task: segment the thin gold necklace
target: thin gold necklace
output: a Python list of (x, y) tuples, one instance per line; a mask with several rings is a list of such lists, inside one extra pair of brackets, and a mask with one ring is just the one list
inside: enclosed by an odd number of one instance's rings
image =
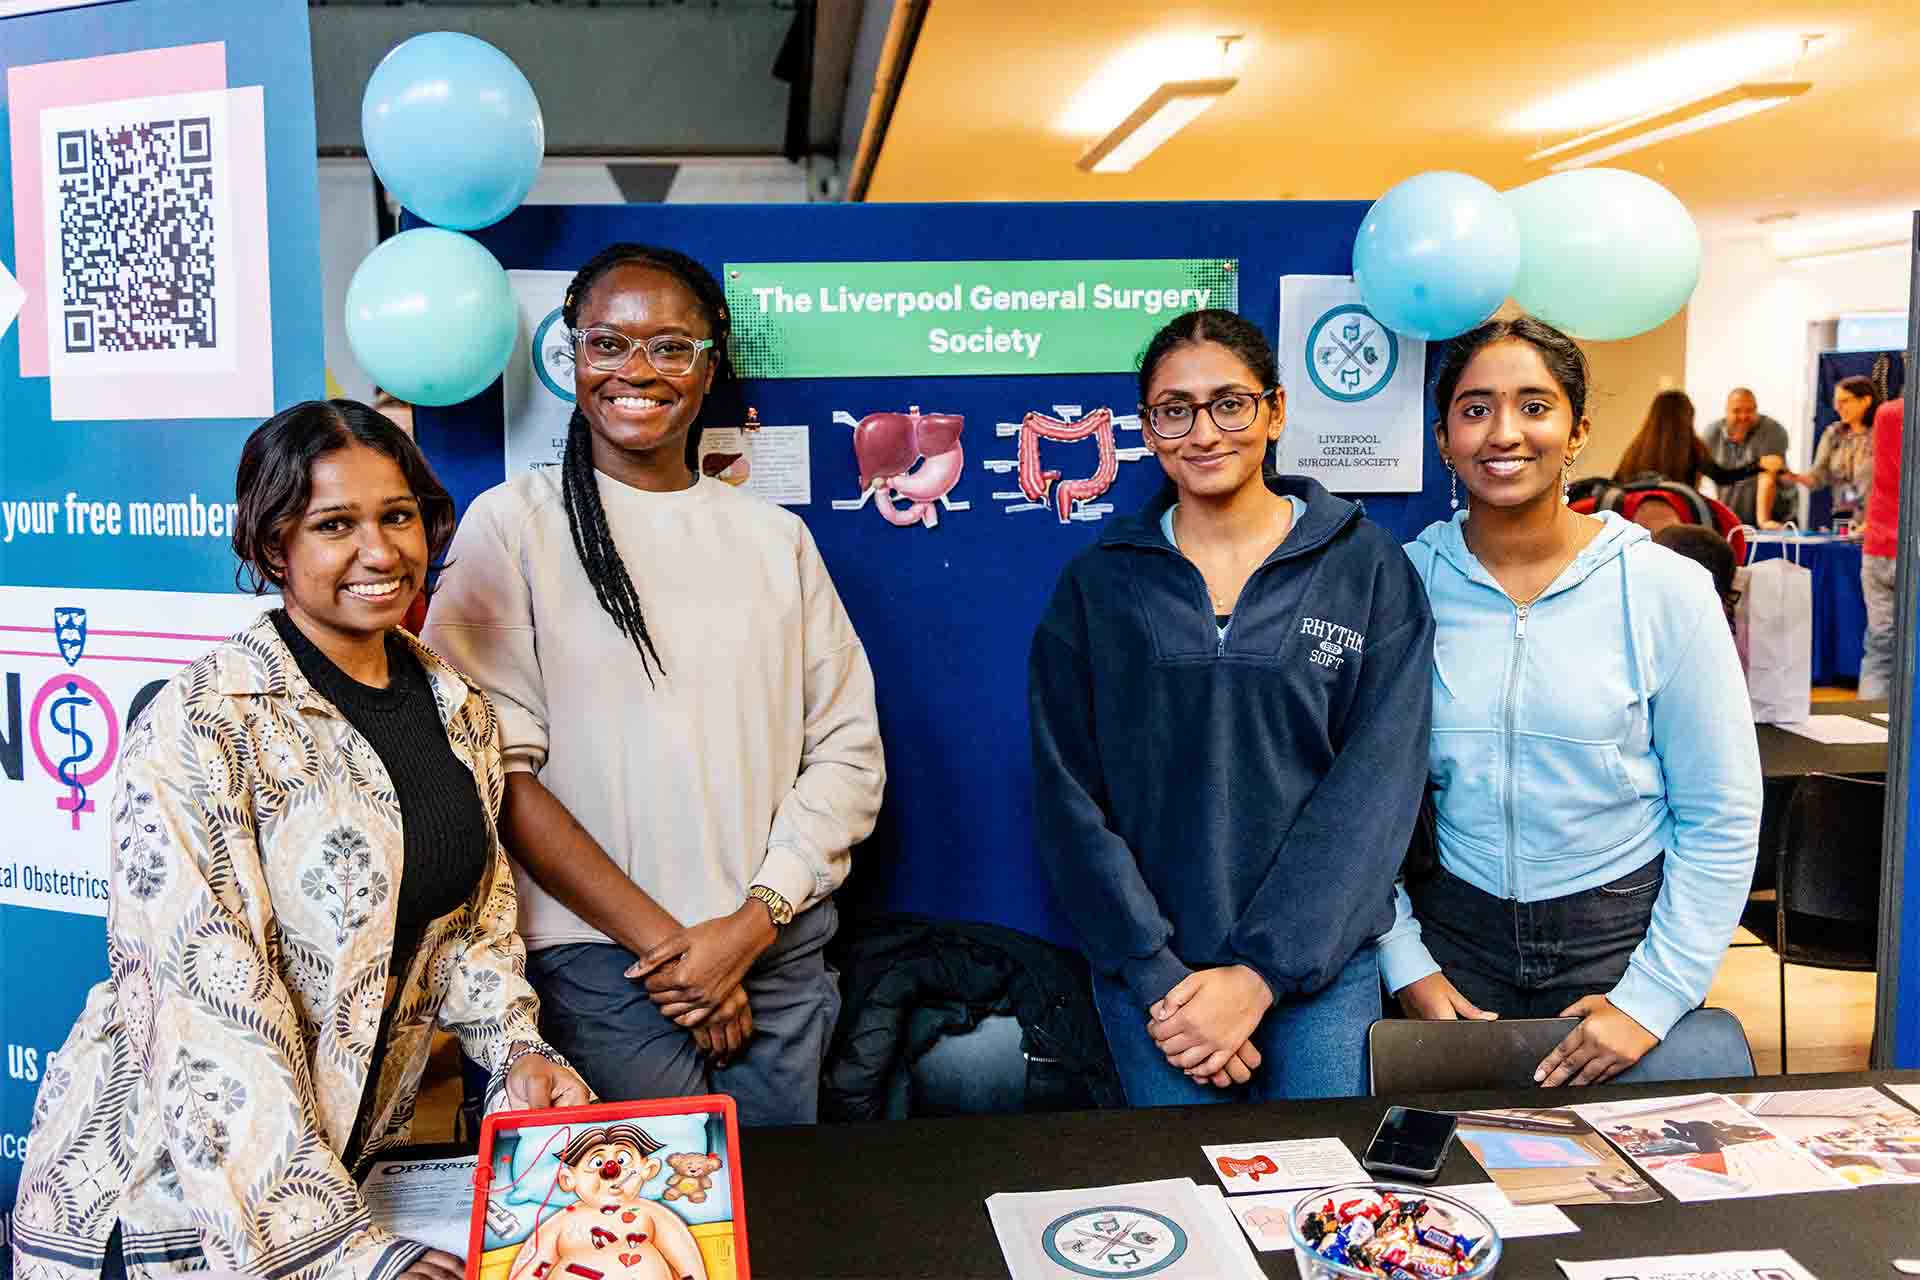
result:
[[(1224, 596), (1216, 588), (1204, 569), (1201, 569), (1203, 580), (1206, 586), (1215, 614), (1228, 612), (1228, 608)], [(1236, 570), (1243, 564), (1248, 564), (1246, 576), (1250, 576), (1254, 566), (1252, 557), (1242, 551), (1231, 563)], [(1292, 503), (1287, 503), (1285, 507), (1287, 526), (1280, 539), (1275, 542), (1275, 547), (1290, 531), (1292, 516)], [(1260, 553), (1259, 559), (1264, 560), (1265, 556), (1271, 553), (1272, 548), (1268, 548), (1265, 552)], [(1256, 552), (1264, 542), (1263, 538), (1256, 545)], [(1179, 519), (1176, 511), (1176, 525)], [(1196, 560), (1194, 566), (1199, 567)], [(1244, 589), (1244, 577), (1242, 583)]]
[[(1552, 574), (1542, 586), (1524, 599), (1517, 596), (1502, 584), (1500, 588), (1517, 610), (1527, 610), (1547, 592), (1584, 549), (1585, 544), (1576, 547), (1557, 563)], [(1489, 576), (1493, 576), (1497, 586), (1500, 580), (1488, 569)]]

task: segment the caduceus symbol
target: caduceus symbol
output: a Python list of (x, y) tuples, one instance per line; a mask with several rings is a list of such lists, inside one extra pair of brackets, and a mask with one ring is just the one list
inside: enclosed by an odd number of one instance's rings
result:
[[(74, 765), (83, 763), (92, 756), (95, 747), (91, 736), (78, 723), (79, 708), (94, 706), (92, 699), (80, 693), (77, 683), (68, 681), (65, 694), (52, 700), (48, 714), (55, 731), (68, 736), (67, 754), (57, 764), (56, 775), (59, 782), (71, 788), (72, 796), (59, 807), (72, 811), (78, 827), (78, 816), (86, 802), (86, 789), (72, 769)], [(64, 710), (67, 719), (61, 719)]]

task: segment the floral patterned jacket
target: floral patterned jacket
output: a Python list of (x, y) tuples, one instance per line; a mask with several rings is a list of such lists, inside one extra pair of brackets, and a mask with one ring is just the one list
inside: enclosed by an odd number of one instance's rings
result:
[[(208, 1267), (297, 1280), (388, 1280), (424, 1250), (373, 1224), (342, 1157), (356, 1120), (383, 1012), (403, 851), (401, 817), (392, 782), (371, 746), (305, 678), (266, 615), (172, 679), (130, 731), (114, 789), (108, 947), (111, 976), (95, 987), (66, 1043), (49, 1064), (38, 1095), (15, 1219), (16, 1269), (21, 1280), (76, 1280), (97, 1275), (116, 1222), (131, 1274), (139, 1279)], [(525, 980), (513, 879), (495, 830), (503, 789), (495, 712), (475, 686), (415, 640), (453, 753), (474, 773), (488, 817), (493, 866), (470, 902), (430, 924), (393, 1000), (388, 1046), (363, 1142), (367, 1155), (406, 1141), (435, 1020), (456, 1033), (466, 1054), (493, 1070), (492, 1103), (514, 1055), (544, 1048), (536, 1028), (537, 999)]]

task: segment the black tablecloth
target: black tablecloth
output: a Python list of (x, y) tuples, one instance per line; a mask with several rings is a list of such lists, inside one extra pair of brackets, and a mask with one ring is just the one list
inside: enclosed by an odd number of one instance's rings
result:
[[(995, 1192), (1065, 1189), (1182, 1176), (1216, 1186), (1202, 1155), (1201, 1145), (1334, 1135), (1361, 1154), (1389, 1099), (1345, 1099), (1326, 1102), (986, 1117), (746, 1131), (741, 1156), (753, 1280), (1003, 1280), (1008, 1275), (983, 1202)], [(1920, 1184), (1701, 1203), (1569, 1207), (1581, 1233), (1509, 1240), (1499, 1277), (1559, 1279), (1556, 1261), (1783, 1247), (1823, 1280), (1892, 1276), (1890, 1258), (1920, 1256)], [(1431, 1095), (1390, 1100), (1451, 1110), (1677, 1095), (1702, 1091), (1753, 1091), (1920, 1082), (1920, 1072), (1824, 1075), (1567, 1090)], [(1487, 1180), (1465, 1147), (1456, 1143), (1440, 1184)], [(1269, 1277), (1298, 1275), (1290, 1253), (1257, 1254)]]
[[(1755, 726), (1764, 777), (1770, 779), (1797, 777), (1816, 772), (1857, 776), (1884, 776), (1887, 766), (1888, 744), (1823, 744), (1772, 725)], [(1886, 700), (1814, 702), (1812, 714), (1847, 714), (1885, 728), (1887, 723), (1871, 719), (1871, 713), (1888, 711)]]

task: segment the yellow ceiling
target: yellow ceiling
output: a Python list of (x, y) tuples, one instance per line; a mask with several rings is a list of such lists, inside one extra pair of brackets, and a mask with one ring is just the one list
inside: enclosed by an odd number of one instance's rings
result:
[[(1133, 0), (932, 0), (874, 171), (869, 200), (1009, 200), (1373, 198), (1404, 177), (1429, 169), (1464, 169), (1505, 190), (1548, 173), (1526, 155), (1584, 130), (1516, 131), (1512, 119), (1573, 86), (1703, 42), (1828, 33), (1796, 67), (1792, 58), (1742, 79), (1808, 78), (1814, 88), (1785, 106), (1612, 160), (1665, 182), (1710, 230), (1752, 226), (1756, 216), (1792, 211), (1806, 219), (1838, 213), (1920, 206), (1920, 0), (1745, 0), (1741, 3), (1471, 0), (1309, 0), (1181, 5)], [(1242, 35), (1228, 59), (1239, 86), (1128, 174), (1092, 175), (1075, 168), (1075, 158), (1163, 81), (1222, 74), (1215, 35)], [(1707, 92), (1678, 72), (1672, 98)]]

